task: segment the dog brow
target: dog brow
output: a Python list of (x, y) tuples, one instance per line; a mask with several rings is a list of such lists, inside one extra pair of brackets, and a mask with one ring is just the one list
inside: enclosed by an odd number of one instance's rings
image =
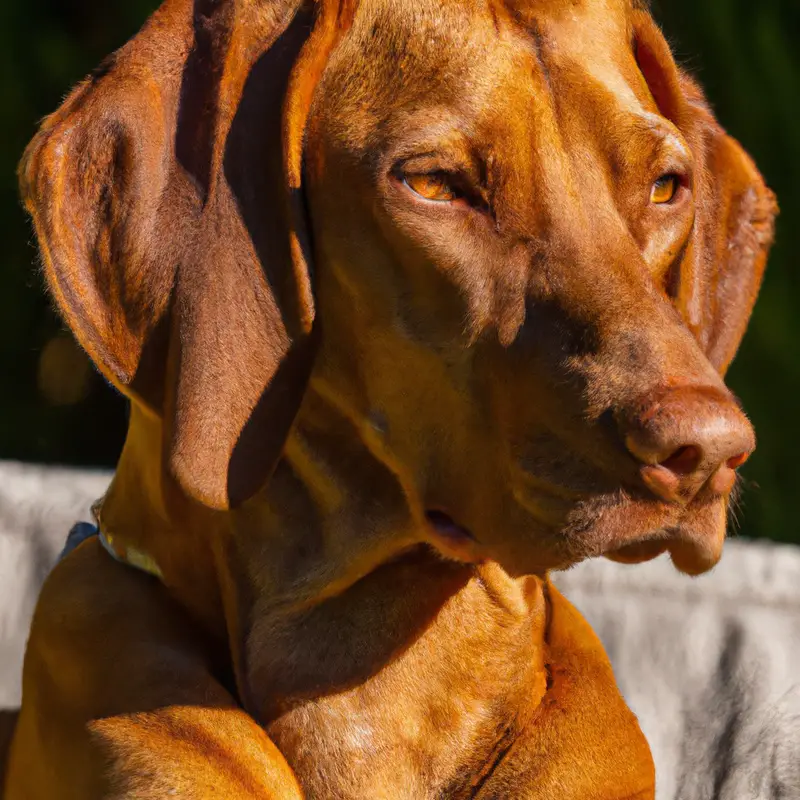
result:
[(550, 70), (543, 56), (545, 37), (536, 19), (525, 19), (513, 4), (513, 0), (489, 0), (488, 4), (496, 32), (500, 36), (500, 20), (501, 16), (509, 20), (529, 36), (533, 44), (533, 52), (538, 64), (547, 89), (552, 94), (552, 84)]
[(496, 33), (499, 36), (501, 32), (500, 29), (500, 23), (498, 9), (504, 15), (508, 15), (508, 10), (505, 4), (504, 0), (489, 0), (488, 5)]
[(551, 78), (550, 70), (543, 56), (544, 37), (538, 23), (534, 20), (525, 27), (530, 36), (534, 46), (533, 51), (548, 90), (552, 94), (553, 90)]

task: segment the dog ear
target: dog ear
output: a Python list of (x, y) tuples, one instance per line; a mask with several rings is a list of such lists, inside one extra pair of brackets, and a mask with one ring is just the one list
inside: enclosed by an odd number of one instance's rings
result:
[(187, 494), (209, 506), (222, 509), (241, 502), (260, 488), (278, 457), (304, 391), (313, 358), (313, 303), (301, 183), (303, 135), (313, 92), (343, 21), (338, 1), (321, 0), (314, 7), (299, 0), (166, 0), (137, 36), (73, 91), (58, 111), (46, 120), (26, 151), (19, 171), (23, 198), (36, 226), (48, 286), (74, 334), (106, 377), (147, 412), (163, 418), (165, 466)]
[(691, 240), (672, 270), (669, 289), (679, 310), (715, 368), (724, 375), (735, 355), (749, 320), (761, 283), (769, 249), (773, 240), (777, 203), (754, 164), (738, 142), (728, 135), (716, 120), (697, 84), (677, 68), (664, 37), (646, 11), (634, 13), (634, 48), (638, 66), (661, 113), (676, 125), (689, 143), (694, 155), (696, 215)]

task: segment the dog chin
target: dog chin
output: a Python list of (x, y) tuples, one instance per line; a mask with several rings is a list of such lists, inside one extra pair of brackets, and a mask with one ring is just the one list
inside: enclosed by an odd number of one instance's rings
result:
[(720, 560), (726, 535), (727, 511), (727, 498), (718, 497), (713, 499), (691, 504), (684, 510), (677, 524), (666, 526), (648, 535), (602, 553), (606, 557), (619, 563), (632, 564), (645, 562), (668, 552), (676, 568), (684, 574), (699, 575), (713, 568)]
[[(433, 509), (428, 512), (427, 541), (445, 558), (463, 563), (479, 563), (486, 560), (496, 561), (512, 576), (541, 575), (551, 570), (564, 570), (590, 558), (601, 556), (620, 563), (635, 564), (651, 560), (668, 551), (677, 570), (690, 575), (697, 575), (712, 569), (720, 559), (726, 531), (727, 498), (718, 496), (695, 500), (686, 507), (631, 496), (622, 491), (586, 498), (573, 505), (545, 502), (543, 496), (534, 500), (529, 496), (517, 504), (514, 517), (498, 524), (498, 515), (492, 515), (491, 525), (480, 525), (473, 529), (464, 527), (445, 512)], [(548, 507), (548, 518), (543, 520), (542, 507)], [(502, 538), (495, 538), (498, 532), (503, 532)]]
[(603, 556), (619, 563), (636, 564), (651, 560), (667, 552), (680, 572), (696, 576), (713, 568), (720, 560), (726, 532), (728, 498), (718, 497), (699, 499), (684, 507), (631, 497), (621, 492), (580, 501), (566, 516), (565, 524), (552, 531), (548, 544), (549, 569), (565, 569), (589, 558)]

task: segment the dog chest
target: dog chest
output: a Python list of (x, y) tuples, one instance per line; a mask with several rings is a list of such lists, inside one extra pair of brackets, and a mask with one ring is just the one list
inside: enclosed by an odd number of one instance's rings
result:
[(495, 599), (480, 578), (475, 578), (445, 603), (431, 625), (401, 654), (362, 683), (345, 690), (317, 696), (300, 703), (267, 726), (268, 733), (285, 756), (310, 798), (428, 798), (469, 796), (517, 736), (546, 689), (542, 655), (543, 616), (529, 607), (524, 614), (520, 605), (511, 612)]

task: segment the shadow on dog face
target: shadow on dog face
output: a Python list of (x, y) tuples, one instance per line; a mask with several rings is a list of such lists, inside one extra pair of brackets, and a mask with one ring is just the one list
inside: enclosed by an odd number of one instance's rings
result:
[[(215, 580), (212, 566), (187, 565), (186, 553), (206, 552), (180, 538), (215, 529), (207, 509), (235, 514), (234, 528), (259, 538), (250, 498), (267, 508), (284, 480), (276, 462), (303, 462), (303, 439), (321, 402), (344, 418), (373, 461), (352, 470), (346, 491), (371, 501), (371, 514), (391, 513), (376, 487), (383, 467), (401, 487), (404, 521), (394, 549), (422, 540), (461, 562), (495, 559), (512, 574), (536, 573), (600, 554), (635, 562), (669, 549), (680, 570), (699, 573), (718, 561), (735, 471), (755, 447), (752, 429), (721, 379), (735, 353), (757, 294), (772, 233), (774, 199), (746, 154), (717, 124), (694, 83), (676, 68), (665, 41), (646, 12), (621, 0), (342, 2), (167, 0), (141, 32), (72, 93), (31, 142), (20, 168), (22, 193), (36, 225), (48, 284), (66, 320), (100, 369), (134, 404), (129, 440), (99, 521), (154, 556), (169, 585), (194, 587)], [(354, 575), (352, 539), (319, 553), (322, 581), (334, 550)], [(350, 520), (364, 542), (370, 526), (354, 512)], [(346, 471), (348, 456), (333, 456), (333, 470)], [(335, 453), (347, 453), (353, 442), (335, 440)]]
[(331, 57), (312, 108), (307, 151), (307, 196), (316, 249), (316, 287), (322, 346), (314, 381), (341, 397), (365, 422), (379, 418), (390, 452), (413, 473), (439, 548), (459, 558), (496, 558), (512, 573), (537, 572), (600, 554), (635, 562), (669, 549), (679, 569), (696, 574), (716, 564), (721, 551), (735, 470), (755, 448), (753, 430), (720, 378), (736, 349), (757, 291), (771, 216), (771, 198), (745, 154), (716, 125), (690, 81), (679, 73), (649, 16), (622, 3), (491, 5), (483, 15), (461, 3), (398, 4), (362, 3), (349, 34)]

